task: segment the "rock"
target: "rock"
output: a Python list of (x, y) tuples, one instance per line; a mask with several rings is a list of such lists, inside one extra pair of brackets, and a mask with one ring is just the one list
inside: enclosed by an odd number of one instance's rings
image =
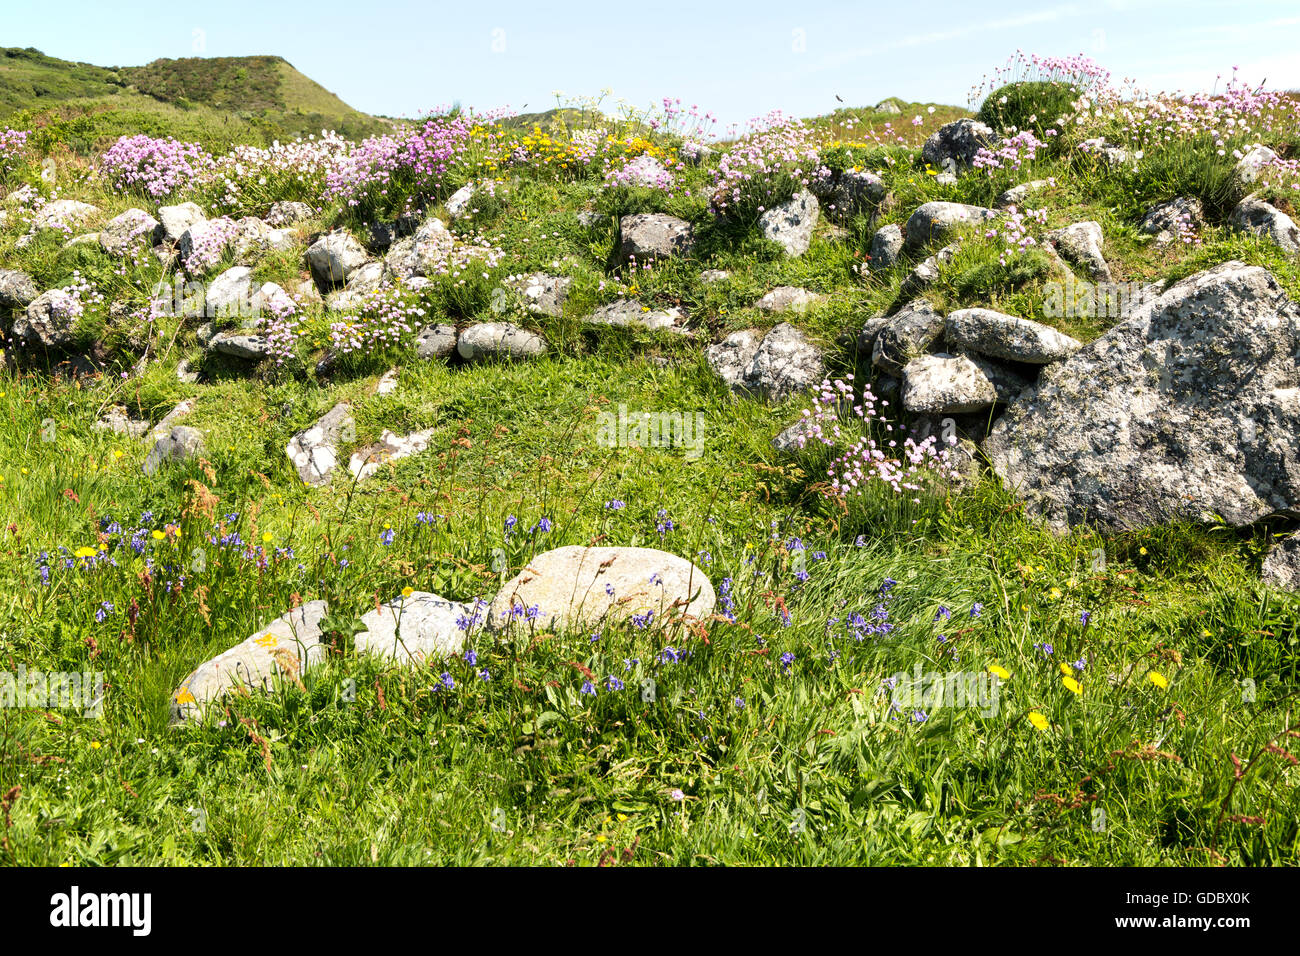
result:
[(398, 378), (399, 374), (398, 369), (394, 367), (386, 371), (377, 382), (374, 389), (375, 396), (385, 396), (394, 393), (398, 386)]
[(706, 357), (709, 364), (727, 385), (735, 389), (740, 388), (758, 350), (760, 338), (754, 331), (745, 330), (732, 333), (718, 343), (709, 347), (706, 351)]
[(269, 353), (269, 343), (265, 336), (231, 331), (223, 331), (214, 336), (207, 345), (211, 350), (234, 357), (250, 361), (260, 361), (266, 358)]
[(305, 304), (321, 304), (323, 300), (314, 281), (310, 279), (305, 279), (295, 287), (294, 296)]
[(172, 722), (202, 719), (205, 707), (231, 692), (242, 694), (255, 690), (268, 691), (273, 690), (278, 676), (292, 683), (323, 658), (327, 649), (322, 642), (321, 623), (327, 612), (326, 601), (315, 599), (277, 618), (234, 647), (202, 664), (186, 677), (171, 698)]
[(874, 112), (890, 115), (901, 115), (903, 111), (901, 102), (896, 98), (891, 97), (881, 101), (873, 108)]
[(695, 244), (694, 228), (687, 222), (667, 214), (629, 214), (620, 218), (619, 239), (620, 258), (624, 261), (633, 258), (640, 262), (661, 258), (689, 255)]
[(121, 405), (113, 405), (106, 412), (103, 418), (95, 422), (92, 427), (97, 430), (107, 430), (137, 438), (141, 437), (150, 429), (147, 421), (133, 419), (129, 416), (125, 407)]
[(204, 314), (209, 317), (248, 317), (253, 314), (252, 303), (252, 269), (244, 266), (235, 266), (218, 275), (209, 285), (204, 297)]
[(686, 315), (680, 309), (673, 307), (663, 310), (652, 310), (634, 299), (620, 299), (596, 309), (581, 320), (585, 323), (591, 324), (622, 326), (640, 326), (652, 330), (661, 330), (665, 329), (680, 331)]
[(58, 199), (45, 204), (33, 217), (33, 225), (37, 230), (60, 229), (67, 231), (72, 227), (83, 223), (101, 212), (100, 208), (91, 204), (71, 199)]
[(769, 314), (788, 312), (803, 313), (812, 305), (823, 301), (825, 297), (802, 288), (790, 286), (779, 286), (768, 292), (754, 304), (759, 311)]
[(938, 170), (955, 174), (971, 166), (980, 148), (991, 146), (999, 139), (990, 127), (975, 119), (965, 118), (942, 126), (928, 137), (922, 149), (922, 161)]
[(730, 271), (717, 269), (709, 269), (701, 272), (699, 276), (699, 282), (706, 284), (710, 284), (727, 280), (731, 275)]
[(801, 256), (809, 247), (812, 234), (818, 220), (820, 207), (816, 197), (806, 189), (802, 189), (786, 202), (763, 213), (759, 218), (759, 227), (766, 239), (780, 244), (788, 256)]
[(1026, 504), (1028, 513), (1044, 516), (1055, 529), (1087, 522), (1118, 530), (1214, 516), (1231, 526), (1244, 526), (1272, 513), (1300, 510), (1300, 450), (1293, 437), (1300, 432), (1300, 310), (1265, 269), (1231, 261), (1178, 282), (1159, 296), (1141, 301), (1119, 324), (1042, 375), (996, 423), (984, 447), (1002, 479)]
[(576, 218), (579, 224), (588, 229), (594, 228), (598, 223), (602, 222), (605, 218), (602, 214), (595, 210), (585, 209), (580, 211), (576, 214)]
[(903, 231), (897, 224), (889, 224), (876, 231), (872, 237), (869, 254), (869, 268), (873, 271), (886, 269), (894, 265), (902, 251), (904, 243)]
[(143, 470), (146, 475), (152, 475), (166, 462), (184, 461), (207, 454), (202, 433), (197, 429), (187, 426), (176, 426), (171, 428), (167, 435), (159, 438), (143, 464)]
[(658, 629), (670, 623), (705, 620), (712, 614), (716, 599), (712, 585), (702, 570), (682, 557), (650, 548), (566, 546), (536, 555), (521, 573), (503, 586), (490, 605), (487, 624), (491, 629), (502, 629), (518, 618), (520, 625), (558, 631), (591, 631), (634, 618), (643, 626)]
[(874, 349), (875, 342), (881, 329), (890, 323), (892, 317), (883, 315), (869, 318), (864, 324), (862, 329), (854, 339), (854, 349), (857, 354), (870, 357)]
[(865, 170), (849, 169), (840, 174), (826, 198), (828, 203), (827, 216), (843, 223), (859, 212), (873, 211), (885, 201), (888, 190), (883, 179), (874, 173)]
[(187, 399), (180, 402), (171, 410), (149, 431), (148, 438), (154, 442), (167, 436), (176, 422), (192, 413), (195, 404), (193, 399)]
[(358, 482), (364, 480), (379, 470), (384, 464), (402, 459), (418, 453), (426, 449), (434, 430), (430, 428), (403, 436), (398, 436), (386, 429), (381, 434), (380, 440), (353, 453), (349, 460), (349, 471)]
[(1107, 142), (1102, 138), (1093, 138), (1079, 143), (1080, 150), (1086, 154), (1099, 157), (1107, 166), (1116, 167), (1125, 165), (1129, 160), (1129, 152), (1122, 147)]
[(1264, 168), (1274, 163), (1279, 157), (1275, 151), (1261, 144), (1255, 144), (1242, 157), (1236, 165), (1235, 170), (1238, 180), (1243, 183), (1250, 184), (1255, 183)]
[(1048, 238), (1065, 258), (1085, 268), (1091, 279), (1097, 282), (1108, 283), (1113, 282), (1112, 274), (1102, 252), (1104, 238), (1100, 224), (1094, 221), (1082, 221), (1048, 233)]
[(805, 447), (808, 441), (815, 440), (810, 419), (801, 418), (774, 437), (771, 442), (773, 449), (779, 453), (790, 454), (798, 451)]
[(202, 209), (193, 202), (186, 202), (181, 204), (160, 207), (158, 214), (159, 224), (155, 233), (155, 242), (170, 245), (178, 243), (183, 235), (194, 226), (205, 221), (206, 217)]
[(27, 345), (38, 345), (48, 349), (63, 348), (72, 344), (75, 325), (79, 312), (76, 299), (70, 294), (61, 289), (52, 289), (41, 294), (29, 303), (25, 311), (18, 314), (12, 325), (11, 334), (13, 339)]
[(543, 316), (558, 317), (563, 314), (563, 306), (572, 283), (570, 278), (538, 273), (516, 277), (506, 283), (522, 296), (530, 313)]
[(974, 351), (990, 357), (1038, 365), (1064, 360), (1082, 346), (1078, 341), (1050, 327), (1033, 321), (983, 308), (972, 308), (954, 311), (947, 317), (944, 332), (948, 345), (953, 349)]
[(364, 306), (368, 297), (368, 293), (341, 289), (327, 294), (325, 301), (326, 307), (329, 311), (342, 313), (349, 312), (359, 312)]
[(1204, 227), (1205, 221), (1203, 206), (1199, 199), (1186, 197), (1178, 197), (1152, 207), (1144, 217), (1139, 225), (1139, 231), (1144, 234), (1155, 235), (1158, 243), (1162, 244), (1174, 241), (1179, 235), (1181, 227), (1197, 231)]
[(431, 217), (421, 224), (414, 234), (394, 244), (384, 259), (390, 272), (402, 279), (408, 279), (415, 276), (436, 276), (444, 271), (454, 243), (452, 234), (439, 219)]
[(484, 323), (471, 326), (462, 332), (457, 342), (457, 351), (460, 357), (468, 361), (476, 361), (492, 358), (507, 358), (513, 360), (530, 359), (544, 354), (547, 349), (546, 341), (540, 336), (509, 323)]
[(381, 288), (386, 273), (385, 264), (379, 261), (370, 261), (355, 269), (349, 277), (345, 286), (346, 291), (352, 293), (368, 294), (376, 292)]
[(278, 229), (255, 217), (243, 217), (236, 223), (237, 229), (232, 241), (237, 258), (244, 259), (261, 254), (267, 251), (289, 251), (296, 245), (297, 240), (293, 229)]
[(737, 387), (770, 400), (777, 400), (812, 387), (821, 381), (825, 372), (825, 360), (821, 351), (807, 340), (800, 331), (788, 323), (781, 323), (764, 335), (747, 366)]
[(982, 411), (992, 406), (998, 400), (995, 387), (978, 366), (968, 357), (943, 354), (921, 356), (910, 361), (902, 371), (902, 402), (905, 409), (913, 414), (942, 415)]
[(1230, 220), (1231, 226), (1237, 230), (1250, 233), (1271, 241), (1287, 252), (1293, 254), (1300, 252), (1300, 229), (1290, 217), (1273, 206), (1252, 194), (1244, 199), (1235, 207)]
[(305, 203), (296, 201), (278, 201), (272, 204), (265, 220), (268, 225), (277, 228), (288, 227), (311, 219), (315, 213), (311, 206)]
[(881, 324), (874, 338), (871, 363), (877, 368), (897, 374), (913, 359), (927, 352), (943, 332), (945, 325), (944, 317), (935, 311), (929, 303), (923, 300), (916, 300), (908, 304)]
[(1270, 547), (1262, 563), (1261, 572), (1261, 581), (1271, 587), (1288, 591), (1300, 591), (1300, 534), (1292, 534)]
[(135, 245), (146, 249), (152, 245), (153, 236), (159, 225), (158, 221), (142, 209), (129, 209), (111, 220), (103, 226), (98, 235), (100, 244), (106, 253), (115, 257), (125, 257)]
[(268, 282), (263, 284), (252, 296), (250, 303), (253, 316), (264, 316), (268, 311), (274, 315), (286, 315), (296, 310), (298, 305), (285, 289), (273, 282)]
[(417, 334), (416, 341), (416, 353), (422, 359), (446, 359), (456, 350), (456, 330), (454, 325), (443, 323), (436, 323), (421, 328)]
[(358, 241), (345, 231), (339, 230), (323, 236), (309, 247), (306, 254), (308, 265), (317, 282), (324, 287), (343, 285), (354, 270), (365, 264), (368, 258), (364, 249)]
[(1031, 193), (1039, 191), (1051, 184), (1049, 180), (1039, 179), (1016, 185), (1006, 190), (999, 195), (995, 203), (997, 207), (1019, 206), (1026, 200)]
[(0, 269), (0, 309), (26, 309), (40, 294), (33, 279), (27, 274), (18, 270)]
[[(222, 218), (215, 220), (201, 220), (193, 224), (182, 233), (177, 245), (182, 262), (187, 264), (187, 272), (191, 259), (197, 251), (202, 250), (211, 253), (209, 262), (193, 267), (194, 272), (202, 272), (207, 265), (215, 264), (215, 260), (224, 254), (233, 237), (230, 220)], [(210, 250), (205, 247), (211, 246)]]
[(468, 212), (470, 204), (475, 194), (475, 188), (473, 184), (467, 184), (456, 191), (445, 201), (444, 206), (453, 220), (461, 218)]
[(443, 659), (459, 653), (463, 648), (468, 631), (459, 626), (472, 620), (474, 610), (471, 606), (447, 600), (429, 592), (413, 591), (410, 595), (397, 598), (361, 616), (361, 623), (368, 629), (355, 635), (354, 646), (357, 653), (375, 654), (385, 659), (417, 664)]
[(684, 163), (690, 166), (700, 166), (707, 163), (714, 153), (712, 148), (694, 141), (682, 143), (678, 150), (678, 158)]
[(995, 218), (999, 215), (998, 211), (981, 207), (952, 202), (932, 201), (919, 206), (909, 218), (904, 229), (906, 249), (918, 249), (937, 239), (945, 238), (959, 228), (979, 224)]
[(355, 435), (353, 418), (348, 403), (338, 403), (309, 428), (295, 434), (286, 446), (286, 453), (301, 480), (308, 485), (317, 486), (328, 484), (338, 463), (338, 447), (341, 441), (350, 441)]

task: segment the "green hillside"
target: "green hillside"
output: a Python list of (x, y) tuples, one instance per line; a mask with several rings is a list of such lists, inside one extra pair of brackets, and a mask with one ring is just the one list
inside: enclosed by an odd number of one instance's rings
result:
[(359, 112), (276, 56), (162, 59), (140, 67), (104, 67), (58, 59), (32, 49), (0, 48), (0, 124), (39, 130), (50, 143), (61, 139), (79, 154), (99, 150), (123, 133), (144, 132), (200, 141), (213, 148), (225, 148), (237, 142), (264, 142), (332, 129), (351, 137), (362, 137), (383, 128), (384, 121)]

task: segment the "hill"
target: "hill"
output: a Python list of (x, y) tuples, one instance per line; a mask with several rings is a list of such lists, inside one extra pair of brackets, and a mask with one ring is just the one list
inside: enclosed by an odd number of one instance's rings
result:
[(143, 132), (200, 141), (211, 148), (224, 149), (236, 143), (262, 143), (332, 129), (350, 137), (364, 137), (385, 127), (386, 122), (354, 109), (278, 56), (160, 59), (138, 67), (107, 67), (58, 59), (34, 49), (0, 48), (0, 123), (18, 128), (45, 129), (48, 142), (62, 140), (78, 154), (100, 150), (124, 133)]

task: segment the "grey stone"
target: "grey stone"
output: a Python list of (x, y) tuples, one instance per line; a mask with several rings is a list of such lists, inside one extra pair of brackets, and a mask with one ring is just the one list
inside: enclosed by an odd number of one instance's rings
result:
[(916, 300), (906, 305), (880, 325), (875, 335), (872, 350), (872, 363), (875, 367), (891, 373), (900, 374), (905, 366), (914, 358), (927, 352), (944, 331), (945, 319), (925, 300)]
[(194, 226), (206, 220), (206, 216), (203, 210), (192, 201), (179, 204), (160, 207), (158, 213), (159, 225), (155, 233), (155, 242), (162, 244), (177, 244), (183, 235)]
[(1234, 229), (1250, 233), (1273, 242), (1286, 252), (1293, 254), (1300, 252), (1300, 229), (1289, 216), (1256, 196), (1252, 195), (1242, 200), (1233, 211), (1230, 222)]
[(338, 449), (341, 442), (351, 440), (354, 436), (354, 421), (348, 403), (338, 403), (309, 428), (295, 434), (286, 446), (286, 453), (303, 483), (313, 486), (321, 486), (329, 483), (339, 462)]
[(224, 331), (213, 336), (208, 345), (211, 350), (234, 357), (251, 361), (260, 361), (266, 358), (269, 353), (269, 343), (265, 336), (231, 331)]
[(32, 277), (25, 273), (17, 270), (0, 269), (0, 309), (24, 309), (32, 303), (39, 295), (39, 291)]
[(952, 202), (932, 201), (923, 204), (915, 210), (909, 218), (904, 229), (906, 249), (918, 249), (937, 239), (945, 239), (958, 229), (977, 225), (996, 218), (1000, 213), (992, 209)]
[(67, 229), (81, 224), (100, 213), (99, 207), (80, 201), (69, 199), (58, 199), (45, 204), (33, 217), (33, 225), (37, 230), (54, 229)]
[(135, 247), (147, 248), (151, 246), (153, 236), (159, 225), (158, 221), (142, 209), (129, 209), (111, 220), (102, 227), (98, 235), (101, 246), (108, 254), (117, 257), (124, 257)]
[(809, 307), (823, 301), (826, 297), (802, 288), (790, 286), (779, 286), (768, 292), (755, 303), (755, 307), (761, 312), (772, 314), (788, 312), (801, 313), (806, 312)]
[(268, 225), (277, 228), (292, 226), (311, 219), (315, 213), (311, 206), (305, 203), (296, 201), (278, 201), (272, 204), (265, 220)]
[(563, 308), (573, 279), (542, 273), (534, 273), (508, 280), (507, 284), (521, 295), (529, 312), (536, 315), (556, 317), (563, 315)]
[(439, 219), (432, 217), (423, 222), (416, 230), (414, 234), (395, 243), (384, 259), (390, 272), (402, 279), (407, 279), (417, 276), (436, 276), (443, 272), (451, 253), (454, 242), (452, 234)]
[(802, 189), (789, 200), (763, 213), (759, 218), (759, 228), (766, 238), (781, 245), (787, 256), (797, 257), (805, 253), (809, 247), (813, 231), (819, 218), (820, 206), (815, 196), (806, 189)]
[(979, 367), (968, 357), (943, 354), (921, 356), (911, 360), (902, 371), (902, 404), (907, 411), (916, 414), (943, 415), (980, 411), (991, 407), (997, 400), (996, 388)]
[(742, 388), (770, 400), (777, 400), (812, 387), (821, 381), (825, 373), (825, 360), (821, 350), (808, 341), (800, 331), (788, 323), (781, 323), (764, 335), (742, 380)]
[(327, 287), (342, 285), (355, 270), (369, 261), (364, 247), (346, 231), (340, 230), (322, 236), (307, 249), (306, 258), (313, 276), (320, 285)]
[(447, 323), (436, 323), (421, 328), (417, 334), (416, 341), (416, 353), (422, 359), (446, 359), (456, 350), (456, 331), (455, 326)]
[(29, 303), (25, 311), (18, 313), (12, 325), (11, 334), (13, 339), (25, 345), (38, 345), (48, 349), (62, 348), (72, 344), (76, 318), (76, 300), (68, 293), (60, 289), (52, 289), (41, 294)]
[(634, 299), (620, 299), (596, 309), (591, 313), (583, 317), (582, 321), (588, 324), (623, 326), (640, 326), (653, 330), (673, 330), (680, 331), (685, 318), (684, 313), (676, 307), (660, 310), (653, 310)]
[(472, 618), (474, 609), (468, 605), (450, 601), (429, 592), (414, 591), (409, 595), (399, 597), (363, 614), (360, 621), (368, 629), (355, 635), (354, 646), (357, 653), (367, 653), (408, 664), (431, 663), (459, 653), (463, 649), (467, 633), (459, 624)]
[(1158, 243), (1162, 244), (1170, 242), (1177, 238), (1180, 221), (1185, 218), (1188, 226), (1197, 232), (1205, 226), (1204, 210), (1200, 199), (1188, 197), (1178, 197), (1152, 207), (1146, 214), (1139, 225), (1139, 231), (1144, 234), (1155, 235)]
[(349, 460), (349, 471), (357, 481), (362, 481), (374, 474), (385, 464), (425, 451), (435, 430), (431, 428), (400, 436), (386, 429), (382, 432), (379, 440), (353, 453)]
[(1181, 520), (1219, 520), (1242, 527), (1270, 514), (1300, 510), (1300, 449), (1293, 438), (1300, 430), (1300, 310), (1265, 269), (1231, 261), (1181, 280), (1157, 297), (1142, 300), (1119, 324), (1060, 364), (1049, 367), (995, 424), (984, 447), (1005, 485), (1057, 529), (1086, 522), (1118, 531)]
[(928, 137), (922, 149), (922, 160), (939, 171), (955, 174), (971, 166), (980, 148), (995, 144), (998, 138), (990, 127), (976, 119), (964, 118), (942, 126)]
[(1064, 360), (1082, 346), (1078, 341), (1048, 326), (1026, 319), (982, 308), (971, 308), (952, 312), (947, 318), (944, 329), (944, 335), (949, 346), (955, 350), (971, 351), (995, 358), (1040, 365)]
[(1027, 199), (1029, 195), (1051, 185), (1048, 179), (1037, 179), (1011, 187), (1000, 194), (995, 203), (997, 207), (1019, 206)]
[(1261, 581), (1271, 587), (1288, 591), (1300, 591), (1300, 534), (1292, 534), (1271, 546), (1266, 554), (1261, 567)]
[(869, 253), (869, 268), (873, 271), (886, 269), (894, 265), (902, 251), (904, 243), (903, 230), (896, 224), (889, 224), (876, 231), (872, 238)]
[(158, 438), (142, 466), (145, 474), (152, 475), (165, 463), (185, 461), (206, 454), (206, 450), (202, 432), (195, 428), (187, 426), (174, 426), (165, 436)]
[(460, 335), (457, 342), (457, 351), (461, 358), (471, 362), (492, 358), (505, 358), (513, 360), (524, 360), (540, 356), (546, 352), (547, 344), (541, 336), (508, 323), (484, 323), (468, 327)]
[(1093, 281), (1109, 283), (1113, 281), (1111, 271), (1102, 252), (1104, 238), (1100, 224), (1094, 221), (1082, 221), (1048, 233), (1048, 238), (1065, 258), (1085, 268)]
[(1268, 147), (1261, 144), (1255, 144), (1244, 154), (1235, 167), (1236, 176), (1242, 183), (1251, 184), (1256, 182), (1263, 169), (1276, 161), (1279, 157), (1275, 151)]
[(686, 221), (668, 215), (655, 213), (623, 216), (620, 221), (619, 238), (620, 257), (624, 261), (633, 258), (641, 262), (655, 259), (689, 255), (694, 247), (695, 239), (693, 227)]

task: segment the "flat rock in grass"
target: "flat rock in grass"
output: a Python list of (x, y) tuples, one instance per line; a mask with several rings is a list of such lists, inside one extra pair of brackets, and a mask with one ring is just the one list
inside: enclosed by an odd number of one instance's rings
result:
[(799, 287), (787, 286), (779, 286), (768, 292), (755, 303), (755, 307), (761, 312), (772, 314), (787, 312), (803, 313), (808, 307), (824, 300), (824, 296)]
[(324, 657), (327, 649), (321, 642), (321, 622), (327, 612), (326, 601), (314, 599), (273, 620), (239, 644), (202, 664), (185, 678), (171, 697), (172, 723), (201, 719), (207, 706), (232, 693), (246, 696), (255, 691), (272, 691), (279, 679), (292, 684)]
[(789, 200), (761, 214), (758, 221), (760, 230), (764, 237), (779, 244), (788, 256), (794, 257), (801, 256), (808, 250), (813, 232), (820, 214), (820, 206), (815, 196), (808, 189), (802, 189)]
[(1081, 142), (1078, 147), (1084, 154), (1098, 158), (1106, 165), (1110, 167), (1118, 167), (1127, 164), (1130, 158), (1130, 154), (1125, 148), (1108, 142), (1104, 138), (1098, 137)]
[(265, 336), (252, 333), (233, 331), (225, 331), (217, 334), (209, 341), (208, 348), (221, 354), (249, 361), (260, 361), (266, 358), (269, 353), (269, 342)]
[(386, 272), (385, 263), (378, 261), (369, 261), (362, 265), (352, 272), (345, 285), (345, 290), (351, 293), (369, 294), (378, 291), (383, 284)]
[(147, 437), (154, 442), (168, 435), (175, 424), (183, 418), (192, 413), (195, 403), (193, 399), (185, 399), (180, 402), (169, 411), (150, 431)]
[(922, 149), (922, 160), (937, 170), (954, 174), (971, 167), (979, 150), (996, 143), (998, 138), (991, 127), (975, 119), (964, 118), (942, 126), (928, 137)]
[(173, 245), (179, 242), (182, 236), (194, 226), (206, 220), (206, 216), (203, 210), (192, 201), (179, 204), (160, 207), (158, 213), (159, 225), (155, 232), (155, 242), (162, 244)]
[(994, 204), (1000, 208), (1020, 205), (1032, 194), (1050, 185), (1050, 181), (1045, 179), (1038, 179), (1019, 184), (1008, 189), (1001, 193)]
[(585, 323), (597, 325), (630, 326), (639, 326), (652, 330), (670, 330), (681, 331), (681, 326), (685, 319), (685, 315), (680, 309), (673, 307), (661, 310), (655, 310), (643, 305), (636, 299), (620, 299), (596, 309), (581, 320)]
[(128, 414), (126, 408), (121, 405), (114, 405), (109, 408), (101, 419), (96, 421), (92, 427), (98, 430), (106, 430), (138, 438), (143, 436), (149, 429), (149, 422), (142, 420), (132, 419)]
[(1255, 144), (1243, 155), (1236, 165), (1235, 170), (1238, 180), (1243, 183), (1250, 184), (1256, 182), (1263, 169), (1279, 159), (1279, 155), (1272, 149), (1261, 144)]
[(976, 363), (966, 356), (941, 354), (921, 356), (910, 361), (902, 371), (902, 404), (909, 413), (931, 415), (957, 414), (985, 410), (997, 401), (997, 392), (993, 384)]
[(204, 296), (204, 314), (209, 317), (234, 317), (251, 315), (252, 292), (252, 269), (245, 266), (235, 266), (218, 275), (208, 286)]
[(435, 429), (426, 429), (400, 437), (385, 428), (379, 440), (353, 453), (349, 460), (349, 471), (357, 481), (362, 481), (374, 474), (385, 464), (405, 458), (423, 451), (427, 448)]
[(1203, 205), (1199, 199), (1191, 197), (1177, 197), (1150, 208), (1139, 224), (1139, 231), (1144, 234), (1155, 236), (1157, 243), (1162, 244), (1174, 241), (1179, 235), (1181, 230), (1198, 231), (1206, 225)]
[(1108, 283), (1113, 281), (1111, 271), (1102, 251), (1104, 237), (1100, 224), (1094, 221), (1083, 221), (1049, 232), (1048, 238), (1065, 258), (1083, 267), (1094, 281)]
[(869, 269), (873, 271), (885, 269), (894, 265), (902, 251), (904, 243), (903, 230), (896, 224), (890, 224), (881, 228), (874, 233), (871, 242), (869, 252)]
[(1288, 591), (1300, 591), (1300, 534), (1293, 534), (1269, 547), (1261, 566), (1261, 581), (1271, 587)]
[(688, 255), (693, 249), (695, 241), (694, 229), (689, 222), (666, 214), (650, 213), (623, 216), (620, 220), (619, 233), (619, 247), (621, 260), (626, 261), (633, 258), (641, 262), (662, 258)]
[(904, 229), (905, 237), (905, 248), (918, 249), (935, 240), (947, 238), (958, 229), (981, 224), (1000, 216), (997, 210), (954, 202), (932, 201), (923, 204), (916, 209), (909, 218)]
[(679, 619), (705, 620), (712, 614), (717, 596), (705, 572), (680, 556), (650, 548), (566, 546), (536, 555), (521, 573), (503, 586), (490, 605), (487, 624), (494, 629), (502, 629), (516, 619), (524, 626), (555, 630), (594, 631), (608, 625), (636, 618), (635, 624), (656, 629)]
[(116, 257), (125, 257), (134, 247), (147, 248), (151, 246), (154, 233), (160, 224), (144, 210), (132, 208), (113, 218), (101, 228), (98, 235), (101, 247), (110, 255)]
[(329, 483), (339, 460), (338, 447), (341, 442), (351, 440), (354, 434), (354, 421), (348, 403), (338, 403), (309, 428), (295, 434), (286, 446), (286, 453), (302, 482), (312, 486), (321, 486)]
[(91, 204), (71, 199), (60, 199), (49, 202), (36, 212), (33, 218), (33, 226), (38, 230), (53, 229), (61, 229), (66, 230), (83, 223), (101, 212), (100, 208)]
[(1252, 195), (1242, 200), (1233, 211), (1230, 222), (1234, 229), (1253, 234), (1271, 241), (1286, 252), (1294, 254), (1300, 251), (1300, 229), (1289, 216), (1256, 196)]
[(945, 319), (926, 300), (917, 300), (909, 303), (892, 316), (888, 316), (876, 327), (872, 348), (872, 363), (875, 367), (891, 373), (900, 373), (911, 360), (927, 352), (943, 333), (945, 325)]
[(203, 435), (198, 429), (187, 426), (173, 426), (166, 435), (158, 438), (142, 466), (145, 475), (152, 475), (167, 462), (183, 462), (206, 454), (206, 450)]
[(361, 623), (368, 629), (355, 635), (354, 646), (357, 652), (377, 655), (384, 659), (417, 664), (444, 659), (460, 653), (465, 643), (466, 631), (460, 624), (471, 619), (474, 609), (466, 604), (449, 601), (433, 593), (414, 591), (409, 596), (399, 597), (361, 616)]
[(774, 437), (771, 442), (773, 449), (779, 453), (790, 454), (798, 451), (805, 447), (809, 441), (815, 441), (814, 427), (809, 419), (801, 418)]
[(307, 249), (306, 258), (313, 277), (324, 287), (342, 286), (352, 273), (368, 261), (368, 256), (363, 246), (345, 230), (339, 230), (322, 236)]
[(312, 207), (305, 203), (296, 201), (276, 201), (271, 207), (264, 221), (269, 225), (276, 228), (288, 227), (312, 218), (314, 214)]
[(447, 323), (435, 323), (421, 328), (418, 332), (416, 338), (416, 351), (418, 356), (423, 359), (446, 359), (456, 350), (456, 329), (454, 325)]
[(1110, 530), (1126, 530), (1182, 520), (1216, 520), (1238, 528), (1275, 513), (1300, 511), (1300, 359), (1300, 310), (1265, 269), (1230, 261), (1182, 280), (1157, 296), (1141, 300), (1117, 325), (1058, 365), (1049, 366), (995, 423), (984, 448), (1006, 486), (1024, 501), (1029, 514), (1041, 515), (1056, 529), (1086, 523)]
[(1034, 321), (981, 308), (956, 310), (947, 317), (943, 332), (950, 348), (976, 352), (989, 357), (1038, 365), (1062, 361), (1082, 347), (1080, 342), (1050, 327)]
[(540, 335), (520, 328), (510, 323), (483, 323), (468, 327), (460, 335), (457, 342), (457, 351), (461, 358), (467, 361), (480, 361), (493, 358), (524, 360), (540, 356), (547, 351), (546, 342)]
[(517, 291), (522, 298), (529, 312), (535, 315), (554, 317), (561, 316), (572, 282), (571, 278), (539, 273), (534, 273), (507, 280), (507, 285)]
[(724, 281), (730, 278), (731, 274), (728, 270), (710, 269), (701, 272), (699, 276), (699, 282), (707, 284)]
[(0, 308), (13, 309), (24, 309), (34, 301), (40, 293), (32, 277), (25, 273), (17, 270), (0, 269)]
[(237, 221), (235, 234), (232, 240), (236, 256), (241, 259), (261, 254), (268, 251), (289, 251), (298, 243), (294, 230), (286, 228), (276, 228), (256, 217), (248, 216)]

